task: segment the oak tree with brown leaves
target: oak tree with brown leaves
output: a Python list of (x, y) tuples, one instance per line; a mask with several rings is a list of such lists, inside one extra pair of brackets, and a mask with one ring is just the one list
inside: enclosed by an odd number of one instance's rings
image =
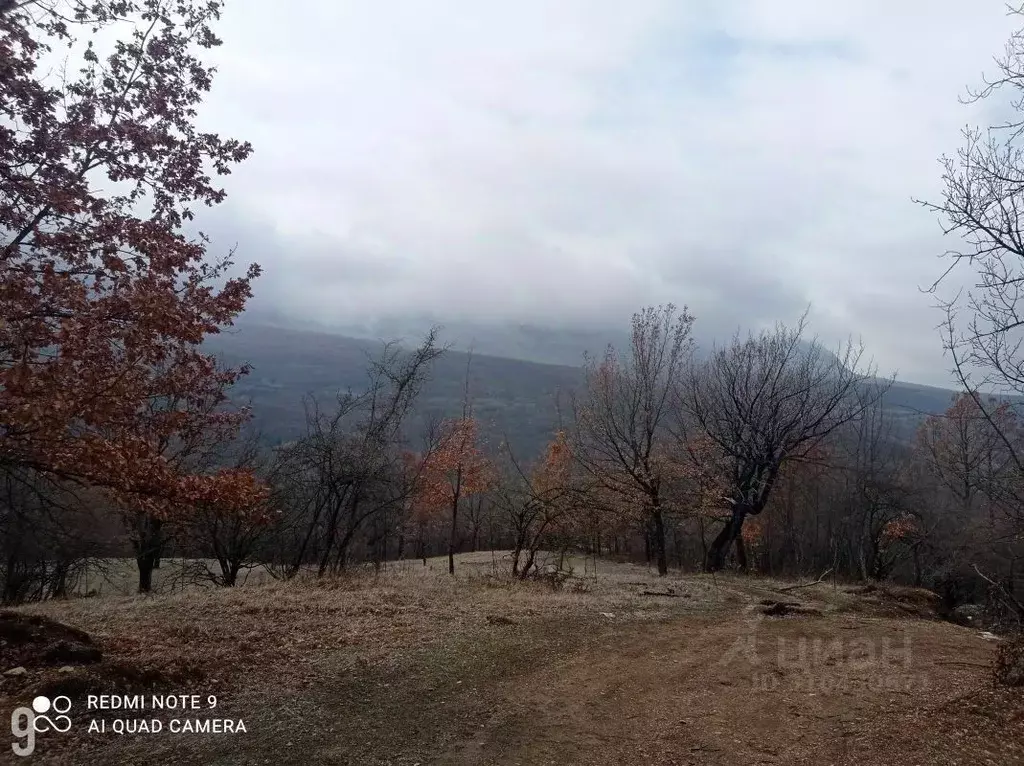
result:
[(468, 413), (461, 417), (447, 420), (442, 425), (437, 445), (425, 458), (417, 486), (415, 505), (427, 512), (450, 512), (450, 529), (448, 551), (449, 574), (454, 574), (454, 555), (458, 537), (458, 517), (461, 502), (470, 496), (486, 491), (493, 483), (493, 470), (490, 462), (482, 452), (479, 439), (479, 427), (475, 419)]
[(949, 502), (944, 514), (945, 520), (955, 526), (957, 537), (965, 547), (974, 549), (969, 557), (960, 563), (966, 570), (980, 563), (996, 577), (1005, 577), (1012, 587), (1018, 562), (1024, 553), (1024, 515), (1021, 511), (1024, 489), (1014, 453), (1020, 449), (1023, 433), (1014, 404), (1008, 400), (982, 396), (977, 390), (959, 393), (945, 413), (928, 416), (918, 430), (916, 444), (918, 458), (924, 465), (926, 478), (942, 489)]
[(987, 397), (988, 402), (977, 391), (959, 393), (945, 413), (928, 416), (917, 431), (916, 447), (933, 475), (952, 495), (960, 506), (959, 511), (969, 515), (984, 502), (1012, 505), (1012, 495), (1005, 497), (1004, 486), (1011, 484), (1015, 471), (1010, 449), (1004, 440), (1004, 436), (1013, 444), (1019, 439), (1020, 429), (1017, 416), (1009, 401)]
[[(199, 131), (194, 124), (196, 109), (210, 87), (213, 69), (202, 62), (201, 53), (220, 44), (212, 29), (222, 5), (215, 0), (108, 0), (104, 2), (25, 3), (0, 16), (0, 304), (0, 462), (5, 470), (32, 470), (110, 489), (120, 502), (154, 519), (197, 505), (244, 510), (257, 505), (263, 489), (248, 471), (196, 472), (168, 457), (168, 446), (186, 442), (208, 429), (236, 429), (248, 413), (222, 410), (228, 388), (246, 369), (222, 369), (199, 347), (205, 337), (228, 325), (244, 308), (258, 266), (232, 277), (230, 257), (208, 260), (205, 237), (190, 238), (182, 231), (197, 207), (221, 203), (226, 193), (213, 181), (251, 153), (250, 144)], [(48, 75), (57, 49), (77, 44), (83, 51), (77, 70)], [(118, 38), (103, 52), (87, 36), (101, 28)]]

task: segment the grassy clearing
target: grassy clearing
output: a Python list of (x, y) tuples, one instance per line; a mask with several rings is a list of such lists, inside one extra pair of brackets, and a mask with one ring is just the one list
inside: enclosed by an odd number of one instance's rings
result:
[[(160, 689), (219, 696), (221, 715), (246, 721), (246, 735), (151, 735), (46, 737), (35, 760), (45, 763), (361, 764), (592, 763), (690, 763), (674, 755), (680, 746), (699, 747), (703, 763), (757, 762), (754, 745), (722, 747), (715, 729), (731, 720), (759, 721), (750, 742), (775, 740), (773, 716), (787, 709), (802, 727), (822, 706), (808, 690), (773, 700), (755, 688), (758, 669), (720, 665), (720, 654), (753, 629), (766, 641), (861, 637), (874, 642), (912, 629), (915, 648), (938, 690), (974, 688), (984, 681), (990, 647), (963, 628), (907, 618), (926, 612), (916, 591), (857, 593), (831, 582), (781, 593), (782, 580), (681, 574), (660, 578), (644, 567), (599, 562), (596, 577), (591, 562), (570, 561), (578, 576), (558, 590), (545, 583), (511, 581), (500, 554), (460, 555), (456, 578), (448, 577), (445, 560), (400, 563), (379, 574), (359, 572), (340, 579), (268, 582), (232, 589), (199, 588), (154, 596), (116, 596), (47, 603), (23, 608), (88, 630), (105, 652), (104, 662), (66, 674), (50, 669), (2, 680), (0, 691), (8, 708), (27, 702), (38, 689), (57, 684), (80, 694), (112, 689), (142, 689), (155, 682)], [(827, 701), (831, 716), (890, 717), (914, 701), (897, 694), (883, 705), (859, 687)], [(794, 600), (813, 607), (816, 617), (764, 618), (761, 601)], [(833, 731), (823, 722), (795, 755), (826, 752)], [(678, 728), (685, 707), (714, 712), (710, 719), (694, 719), (685, 738)]]
[[(310, 699), (362, 700), (357, 716), (347, 716), (350, 735), (335, 734), (354, 753), (356, 742), (381, 725), (393, 743), (424, 736), (415, 716), (387, 714), (396, 708), (417, 709), (408, 700), (438, 697), (458, 667), (466, 678), (500, 677), (586, 645), (583, 638), (618, 624), (664, 620), (675, 615), (733, 608), (740, 598), (729, 588), (704, 577), (659, 579), (643, 566), (600, 564), (598, 577), (581, 561), (570, 564), (587, 573), (556, 590), (546, 583), (512, 581), (502, 554), (482, 553), (459, 556), (457, 577), (447, 575), (445, 559), (399, 563), (380, 573), (361, 572), (322, 581), (301, 577), (288, 582), (270, 580), (233, 589), (197, 587), (148, 596), (122, 595), (35, 604), (18, 610), (56, 619), (87, 631), (104, 650), (104, 662), (61, 675), (55, 668), (37, 669), (18, 679), (0, 677), (0, 694), (9, 708), (24, 703), (38, 692), (63, 692), (81, 699), (88, 693), (172, 690), (237, 700), (234, 711), (252, 710), (268, 687), (292, 711), (310, 708)], [(332, 731), (332, 723), (309, 711), (301, 717), (309, 734)], [(58, 748), (57, 757), (93, 743), (81, 742)], [(266, 731), (282, 724), (274, 717), (261, 723)], [(639, 595), (644, 592), (673, 592), (665, 597)], [(148, 738), (139, 746), (152, 747), (159, 738)], [(101, 759), (107, 748), (102, 747), (89, 756)]]
[[(192, 666), (205, 671), (229, 667), (241, 672), (257, 665), (291, 662), (313, 651), (358, 647), (360, 656), (367, 662), (385, 662), (397, 646), (418, 642), (440, 631), (451, 635), (508, 621), (528, 621), (541, 615), (601, 618), (602, 613), (615, 615), (614, 620), (656, 619), (675, 614), (723, 607), (740, 599), (726, 577), (717, 584), (705, 576), (676, 577), (660, 580), (641, 567), (609, 564), (607, 575), (576, 578), (557, 591), (542, 582), (519, 582), (506, 577), (500, 557), (487, 553), (460, 556), (456, 578), (448, 576), (443, 559), (401, 563), (379, 574), (360, 572), (321, 581), (302, 577), (286, 582), (272, 580), (233, 589), (195, 588), (148, 596), (114, 596), (34, 604), (22, 610), (67, 622), (87, 631), (103, 643), (108, 652), (126, 661), (161, 662), (170, 666)], [(645, 591), (674, 591), (665, 597), (639, 595)]]
[[(441, 635), (458, 635), (475, 630), (505, 629), (544, 618), (630, 621), (658, 619), (674, 614), (726, 606), (738, 598), (729, 589), (700, 578), (673, 578), (670, 586), (639, 567), (615, 565), (615, 574), (576, 579), (557, 591), (543, 582), (518, 582), (504, 574), (500, 557), (488, 553), (460, 556), (458, 576), (448, 577), (444, 560), (398, 563), (382, 573), (360, 572), (321, 581), (303, 577), (286, 582), (272, 580), (233, 589), (198, 587), (166, 594), (114, 596), (34, 604), (20, 609), (81, 627), (99, 641), (109, 659), (126, 665), (164, 671), (174, 677), (196, 677), (206, 684), (226, 688), (235, 680), (262, 667), (291, 667), (286, 684), (300, 689), (306, 683), (302, 665), (312, 654), (341, 652), (363, 663), (378, 665), (393, 661), (401, 647), (424, 644)], [(640, 596), (641, 591), (669, 588), (678, 592), (665, 598)]]

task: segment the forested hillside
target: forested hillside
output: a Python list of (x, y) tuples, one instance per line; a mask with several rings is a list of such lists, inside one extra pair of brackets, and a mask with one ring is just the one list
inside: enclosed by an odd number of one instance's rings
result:
[[(321, 403), (332, 402), (339, 392), (359, 391), (367, 387), (367, 363), (380, 354), (385, 342), (350, 337), (317, 330), (290, 328), (244, 321), (240, 326), (208, 339), (207, 346), (230, 364), (249, 363), (253, 370), (233, 387), (233, 400), (252, 403), (255, 423), (267, 443), (274, 444), (298, 437), (304, 430), (303, 397), (316, 396)], [(572, 389), (582, 383), (582, 368), (575, 366), (542, 363), (449, 349), (434, 363), (432, 373), (408, 427), (408, 437), (414, 441), (433, 415), (456, 416), (462, 404), (468, 369), (474, 408), (489, 442), (496, 444), (507, 438), (516, 451), (531, 458), (537, 455), (550, 438), (560, 414), (567, 417)], [(882, 400), (885, 408), (894, 418), (894, 430), (907, 441), (926, 415), (945, 412), (955, 396), (952, 390), (896, 381)], [(567, 339), (560, 339), (557, 329), (541, 333), (546, 348), (558, 348), (560, 356), (575, 356), (582, 361), (583, 346), (574, 354), (569, 350), (571, 341), (595, 343), (598, 334), (569, 333)], [(419, 340), (413, 335), (397, 338), (411, 345)], [(603, 341), (622, 343), (622, 332)]]
[[(332, 404), (339, 393), (364, 391), (368, 384), (367, 367), (384, 349), (384, 341), (371, 341), (324, 333), (253, 325), (247, 325), (211, 338), (207, 345), (229, 364), (249, 363), (253, 370), (234, 387), (232, 397), (237, 402), (251, 402), (255, 424), (269, 444), (287, 441), (300, 435), (306, 426), (303, 399), (314, 397), (322, 404)], [(462, 405), (468, 371), (473, 408), (489, 441), (496, 443), (507, 438), (515, 450), (534, 457), (551, 436), (558, 419), (558, 401), (567, 408), (571, 389), (582, 380), (579, 368), (531, 362), (448, 350), (434, 362), (423, 392), (406, 426), (407, 437), (414, 443), (433, 416), (453, 417)], [(408, 337), (410, 345), (419, 339)]]

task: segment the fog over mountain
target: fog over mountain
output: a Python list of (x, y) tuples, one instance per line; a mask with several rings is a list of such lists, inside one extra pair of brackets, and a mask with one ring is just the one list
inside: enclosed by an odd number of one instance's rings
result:
[[(811, 304), (810, 327), (830, 346), (860, 336), (882, 370), (922, 383), (949, 385), (932, 296), (923, 292), (947, 266), (937, 257), (949, 247), (934, 216), (912, 201), (941, 193), (939, 156), (956, 150), (964, 124), (993, 124), (1010, 92), (969, 107), (958, 102), (966, 87), (977, 84), (1013, 29), (1002, 2), (908, 1), (895, 5), (881, 0), (680, 2), (672, 0), (531, 0), (510, 4), (463, 2), (308, 3), (301, 14), (266, 0), (227, 7), (220, 29), (225, 45), (216, 51), (218, 78), (200, 117), (205, 127), (253, 141), (254, 155), (227, 179), (228, 202), (196, 223), (210, 234), (215, 253), (237, 246), (237, 261), (264, 265), (251, 310), (352, 334), (394, 335), (435, 319), (481, 350), (547, 361), (567, 361), (578, 346), (615, 339), (637, 308), (669, 301), (691, 307), (702, 342), (796, 318)], [(942, 290), (954, 294), (969, 275), (954, 273)]]
[[(372, 341), (391, 340), (413, 343), (432, 327), (440, 327), (440, 340), (452, 350), (554, 365), (581, 366), (585, 355), (600, 356), (610, 344), (617, 350), (628, 351), (631, 342), (628, 318), (616, 327), (567, 326), (459, 320), (448, 321), (429, 315), (393, 317), (348, 324), (332, 324), (293, 319), (275, 312), (250, 311), (239, 324), (243, 327), (258, 325), (331, 334)], [(729, 334), (710, 337), (697, 322), (693, 335), (697, 356), (701, 357), (729, 342), (737, 331), (746, 336), (746, 330), (738, 327)], [(840, 350), (838, 345), (819, 340), (828, 351)], [(814, 340), (814, 335), (808, 331), (805, 346)], [(864, 356), (865, 364), (869, 356), (866, 349)]]
[[(571, 397), (582, 381), (582, 351), (587, 348), (602, 349), (608, 342), (625, 343), (626, 337), (592, 330), (568, 332), (547, 328), (488, 328), (466, 325), (459, 327), (474, 339), (472, 357), (454, 345), (433, 366), (430, 378), (407, 429), (413, 442), (433, 416), (456, 416), (461, 410), (468, 369), (474, 412), (490, 445), (508, 442), (520, 456), (530, 459), (538, 455), (555, 429), (571, 415)], [(299, 323), (274, 322), (254, 316), (244, 317), (235, 328), (209, 339), (207, 346), (229, 364), (248, 363), (253, 369), (232, 389), (235, 402), (252, 404), (255, 425), (269, 444), (295, 439), (303, 432), (305, 420), (304, 399), (314, 398), (322, 405), (330, 405), (339, 393), (365, 390), (367, 361), (382, 352), (383, 339), (400, 341), (409, 347), (423, 335), (417, 327), (381, 325), (361, 328), (366, 333), (355, 337)], [(950, 404), (954, 393), (947, 389), (897, 381), (884, 399), (884, 406), (893, 415), (897, 436), (908, 441), (925, 415), (944, 411)], [(454, 337), (443, 331), (441, 341)]]

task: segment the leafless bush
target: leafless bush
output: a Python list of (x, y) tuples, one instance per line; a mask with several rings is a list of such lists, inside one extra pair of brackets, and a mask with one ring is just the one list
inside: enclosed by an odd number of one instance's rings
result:
[(999, 685), (1015, 687), (1024, 686), (1024, 632), (1018, 632), (1011, 638), (1001, 643), (997, 650), (993, 671), (994, 680)]
[(104, 541), (108, 531), (104, 525), (102, 495), (22, 467), (0, 468), (0, 579), (3, 602), (9, 604), (75, 595), (90, 558), (111, 553), (113, 548)]
[(333, 410), (324, 410), (314, 398), (307, 401), (307, 433), (295, 442), (279, 448), (274, 473), (272, 503), (282, 513), (268, 544), (266, 561), (270, 572), (278, 577), (291, 578), (305, 566), (314, 566), (319, 575), (344, 569), (354, 542), (370, 519), (388, 517), (399, 527), (398, 517), (412, 496), (413, 482), (406, 459), (403, 426), (424, 382), (431, 364), (443, 351), (436, 345), (436, 331), (431, 331), (418, 349), (407, 353), (389, 343), (379, 358), (369, 363), (369, 386), (365, 392), (340, 394)]

